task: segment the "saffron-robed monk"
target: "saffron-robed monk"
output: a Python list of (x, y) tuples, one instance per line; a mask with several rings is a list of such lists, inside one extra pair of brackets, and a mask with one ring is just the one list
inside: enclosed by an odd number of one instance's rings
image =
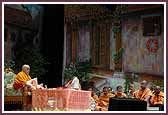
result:
[(99, 102), (97, 108), (95, 108), (99, 111), (107, 111), (108, 110), (109, 100), (110, 98), (116, 96), (113, 94), (109, 93), (109, 87), (104, 87), (103, 89), (103, 93), (101, 94), (99, 98)]
[(28, 65), (23, 65), (22, 67), (22, 71), (17, 74), (14, 81), (14, 86), (13, 84), (14, 88), (14, 89), (18, 90), (19, 89), (26, 85), (29, 85), (27, 82), (32, 79), (31, 78), (29, 75), (30, 71), (30, 66)]
[(140, 84), (140, 89), (134, 92), (134, 97), (136, 98), (147, 102), (147, 106), (149, 106), (150, 103), (149, 100), (152, 95), (152, 94), (151, 90), (147, 87), (148, 83), (146, 80), (143, 80)]
[(161, 91), (160, 86), (156, 86), (154, 90), (154, 92), (150, 100), (152, 106), (153, 105), (163, 105), (164, 103), (164, 93)]

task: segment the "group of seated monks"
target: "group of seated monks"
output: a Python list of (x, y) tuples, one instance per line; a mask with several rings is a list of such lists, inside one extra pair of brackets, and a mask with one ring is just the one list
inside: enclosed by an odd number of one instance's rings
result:
[[(164, 105), (164, 94), (161, 90), (159, 86), (156, 86), (153, 91), (151, 90), (147, 87), (148, 83), (146, 80), (142, 80), (144, 81), (140, 82), (140, 87), (139, 89), (135, 91), (134, 86), (133, 84), (130, 84), (129, 89), (129, 94), (124, 93), (123, 91), (123, 87), (121, 86), (117, 86), (116, 91), (117, 92), (112, 92), (110, 88), (108, 87), (104, 87), (102, 92), (99, 97), (96, 94), (93, 90), (92, 88), (87, 89), (92, 92), (91, 95), (92, 101), (93, 99), (96, 103), (96, 107), (95, 110), (98, 111), (108, 111), (109, 99), (113, 97), (118, 98), (136, 98), (140, 100), (148, 102), (147, 103), (147, 107), (151, 106), (160, 105)], [(30, 70), (30, 66), (28, 65), (23, 65), (22, 70), (22, 71), (17, 74), (15, 78), (13, 86), (14, 86), (14, 89), (18, 90), (25, 86), (29, 87), (30, 89), (30, 90), (38, 88), (44, 88), (42, 84), (38, 85), (35, 79), (32, 79), (29, 75)], [(72, 81), (65, 86), (68, 87), (76, 89), (80, 89), (82, 87), (79, 85), (79, 81), (75, 76), (74, 79)]]
[(129, 89), (129, 93), (127, 93), (127, 94), (123, 92), (123, 87), (121, 86), (117, 86), (116, 91), (117, 92), (112, 92), (110, 88), (108, 87), (104, 87), (102, 92), (99, 97), (96, 94), (93, 90), (92, 88), (87, 89), (92, 92), (91, 97), (96, 103), (95, 111), (108, 111), (109, 101), (110, 98), (135, 98), (144, 101), (148, 102), (147, 103), (147, 107), (153, 106), (157, 106), (164, 105), (164, 94), (161, 90), (160, 86), (156, 86), (153, 91), (148, 88), (147, 85), (148, 84), (147, 81), (143, 80), (140, 84), (140, 88), (139, 89), (135, 91), (134, 86), (133, 84), (130, 84)]

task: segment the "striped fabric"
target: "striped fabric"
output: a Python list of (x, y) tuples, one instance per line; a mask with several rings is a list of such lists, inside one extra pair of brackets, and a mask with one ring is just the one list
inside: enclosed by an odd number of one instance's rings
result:
[(35, 111), (89, 111), (90, 105), (91, 92), (89, 91), (76, 90), (70, 89), (60, 89), (55, 88), (51, 89), (37, 89), (32, 91), (32, 109)]

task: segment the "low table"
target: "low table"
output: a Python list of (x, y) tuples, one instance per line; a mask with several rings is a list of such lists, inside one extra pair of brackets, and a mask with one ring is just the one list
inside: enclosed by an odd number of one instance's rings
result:
[(109, 106), (108, 110), (111, 111), (147, 111), (147, 103), (146, 101), (142, 101), (137, 99), (129, 98), (110, 98), (109, 105)]
[(78, 90), (70, 89), (62, 89), (53, 88), (49, 89), (37, 89), (32, 91), (32, 110), (35, 111), (90, 111), (90, 104), (91, 92), (89, 91)]

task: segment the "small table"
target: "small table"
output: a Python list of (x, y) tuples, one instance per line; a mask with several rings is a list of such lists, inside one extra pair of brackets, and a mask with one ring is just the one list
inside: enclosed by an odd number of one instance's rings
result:
[(146, 101), (142, 101), (137, 99), (129, 98), (110, 98), (109, 105), (109, 106), (108, 110), (111, 111), (147, 111), (147, 103)]
[(32, 91), (32, 110), (35, 111), (90, 111), (90, 104), (91, 92), (89, 91), (78, 90), (70, 89), (62, 89), (53, 88), (49, 89), (37, 89)]

